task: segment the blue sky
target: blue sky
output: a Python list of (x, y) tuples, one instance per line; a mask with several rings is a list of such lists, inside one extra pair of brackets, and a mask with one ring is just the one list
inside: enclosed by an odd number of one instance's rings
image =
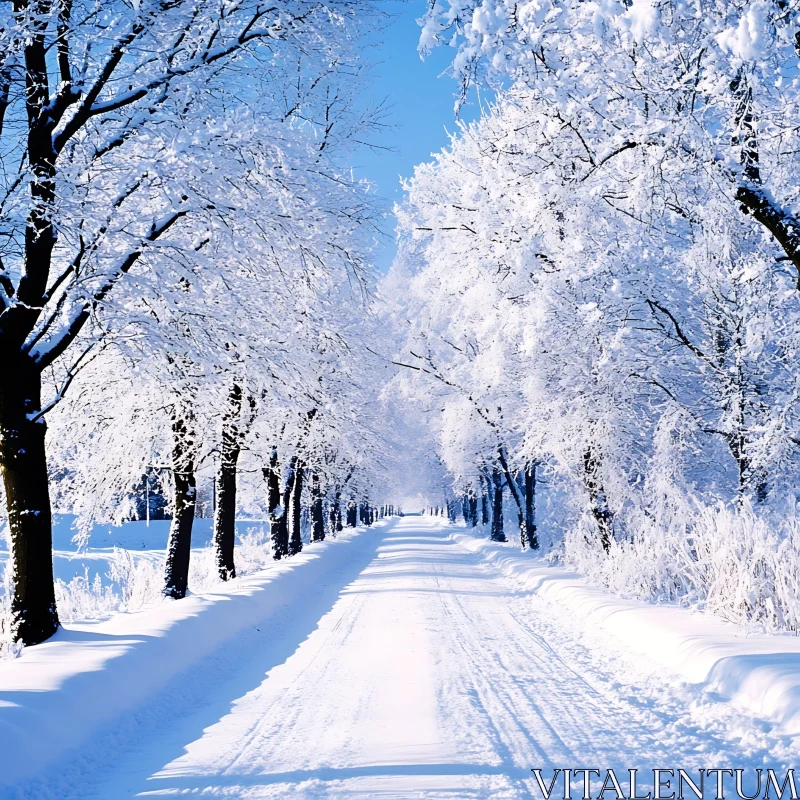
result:
[[(376, 183), (379, 195), (393, 202), (401, 197), (400, 179), (411, 175), (416, 164), (430, 159), (430, 155), (448, 143), (447, 131), (455, 130), (454, 100), (459, 85), (451, 78), (444, 74), (454, 51), (447, 47), (438, 48), (422, 61), (417, 50), (420, 29), (415, 20), (425, 13), (427, 0), (408, 0), (404, 2), (389, 1), (386, 6), (395, 17), (390, 26), (383, 32), (380, 42), (368, 51), (370, 59), (376, 63), (372, 88), (373, 103), (386, 99), (389, 110), (386, 122), (394, 126), (380, 136), (380, 143), (393, 150), (361, 151), (354, 162), (356, 175)], [(388, 270), (395, 252), (394, 244), (388, 241), (377, 254), (377, 266), (382, 271)], [(476, 115), (476, 106), (462, 108), (462, 117), (469, 120)]]

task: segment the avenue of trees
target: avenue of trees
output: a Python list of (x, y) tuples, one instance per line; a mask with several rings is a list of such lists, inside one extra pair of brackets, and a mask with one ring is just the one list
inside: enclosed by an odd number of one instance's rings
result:
[(421, 21), (421, 53), (446, 44), (462, 91), (455, 110), (479, 91), (483, 113), (471, 124), (458, 124), (448, 147), (417, 167), (396, 210), (399, 252), (390, 272), (379, 281), (370, 262), (384, 212), (371, 187), (351, 174), (355, 149), (380, 140), (384, 111), (363, 101), (371, 38), (385, 23), (382, 6), (370, 0), (112, 0), (15, 0), (0, 7), (0, 456), (10, 545), (8, 630), (24, 645), (45, 641), (59, 626), (52, 566), (52, 510), (74, 513), (82, 537), (98, 523), (166, 513), (171, 520), (162, 593), (178, 600), (188, 591), (192, 522), (212, 478), (214, 572), (221, 581), (236, 577), (236, 509), (269, 521), (271, 555), (281, 559), (341, 529), (392, 514), (396, 487), (427, 497), (428, 511), (566, 562), (619, 592), (699, 603), (730, 619), (800, 630), (800, 516), (797, 512), (800, 445), (800, 6), (793, 0), (431, 0)]

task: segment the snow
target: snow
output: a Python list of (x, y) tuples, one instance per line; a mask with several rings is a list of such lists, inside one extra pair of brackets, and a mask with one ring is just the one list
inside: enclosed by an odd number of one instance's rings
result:
[[(87, 574), (90, 581), (99, 576), (104, 585), (108, 585), (108, 571), (113, 560), (115, 548), (129, 551), (135, 560), (146, 560), (162, 566), (170, 525), (170, 520), (153, 520), (149, 524), (143, 521), (132, 521), (119, 526), (105, 525), (96, 525), (92, 530), (87, 547), (81, 548), (73, 540), (77, 533), (74, 515), (56, 513), (52, 522), (54, 578), (68, 582), (74, 578)], [(193, 527), (192, 540), (196, 552), (210, 545), (212, 534), (212, 519), (196, 518)], [(8, 558), (7, 530), (0, 538), (0, 572)], [(245, 527), (247, 522), (239, 526)]]
[[(436, 517), (408, 517), (305, 549), (301, 556), (211, 592), (96, 624), (71, 625), (53, 640), (0, 665), (0, 738), (1, 796), (17, 798), (113, 798), (186, 795), (249, 798), (517, 798), (538, 796), (531, 770), (588, 764), (617, 769), (677, 766), (690, 770), (722, 764), (783, 769), (796, 757), (796, 739), (706, 690), (713, 685), (679, 679), (680, 664), (699, 657), (708, 665), (721, 652), (728, 658), (756, 655), (759, 649), (722, 623), (694, 618), (689, 612), (619, 600), (525, 554), (466, 535), (464, 528), (441, 524)], [(786, 675), (800, 655), (791, 638), (762, 637), (785, 655)], [(676, 654), (670, 631), (681, 633), (692, 653)]]
[(635, 41), (640, 43), (657, 28), (660, 21), (660, 15), (658, 5), (652, 0), (632, 0), (623, 17), (623, 23), (629, 27)]
[[(53, 528), (53, 558), (56, 596), (61, 622), (68, 622), (106, 619), (119, 611), (138, 611), (152, 604), (162, 602), (163, 573), (170, 522), (166, 520), (128, 522), (120, 526), (94, 525), (85, 542), (82, 534), (76, 536), (75, 516), (56, 513)], [(269, 528), (262, 520), (240, 520), (237, 526), (237, 570), (240, 575), (253, 574), (271, 562), (269, 546), (265, 541)], [(190, 587), (199, 592), (210, 588), (219, 582), (211, 545), (212, 519), (196, 518), (193, 528), (190, 579)], [(7, 529), (0, 539), (0, 572), (7, 566), (9, 555)], [(0, 605), (8, 600), (0, 586)]]
[(264, 571), (177, 602), (162, 603), (136, 613), (119, 614), (106, 621), (68, 624), (46, 643), (26, 650), (17, 660), (0, 662), (0, 741), (0, 784), (13, 785), (31, 778), (127, 712), (131, 712), (180, 675), (208, 657), (225, 650), (231, 639), (252, 631), (263, 620), (278, 615), (331, 570), (345, 573), (358, 559), (354, 552), (370, 546), (367, 537), (344, 533), (335, 540), (315, 544), (296, 557)]
[(735, 29), (731, 28), (724, 31), (717, 36), (720, 46), (743, 60), (754, 60), (762, 58), (769, 44), (770, 10), (769, 4), (763, 0), (758, 0), (750, 4), (746, 12), (741, 16)]
[(479, 554), (504, 574), (517, 580), (525, 589), (611, 635), (616, 642), (693, 684), (732, 700), (741, 707), (778, 723), (783, 731), (790, 734), (800, 734), (800, 639), (795, 636), (747, 633), (738, 626), (707, 614), (697, 613), (673, 604), (655, 605), (622, 598), (590, 584), (579, 574), (551, 566), (507, 546), (457, 533), (453, 538), (472, 552)]

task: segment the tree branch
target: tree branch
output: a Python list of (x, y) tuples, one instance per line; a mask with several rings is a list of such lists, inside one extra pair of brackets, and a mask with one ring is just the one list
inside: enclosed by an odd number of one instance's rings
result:
[[(90, 317), (91, 311), (102, 302), (120, 279), (128, 272), (144, 253), (144, 247), (139, 247), (127, 255), (107, 279), (82, 306), (60, 336), (44, 350), (30, 349), (33, 361), (43, 369), (52, 364), (73, 342)], [(154, 223), (149, 232), (143, 239), (143, 244), (154, 242), (170, 229), (175, 223), (187, 214), (189, 210), (176, 210), (158, 223)]]
[(707, 363), (711, 363), (705, 353), (692, 343), (690, 339), (686, 336), (674, 315), (664, 306), (658, 302), (647, 299), (646, 301), (654, 315), (656, 309), (669, 318), (674, 329), (677, 339), (693, 353)]
[(796, 287), (800, 292), (800, 220), (793, 214), (781, 208), (769, 198), (762, 187), (750, 184), (739, 186), (736, 193), (736, 199), (741, 205), (742, 211), (753, 218), (770, 231), (786, 254), (786, 260), (790, 260), (798, 274)]

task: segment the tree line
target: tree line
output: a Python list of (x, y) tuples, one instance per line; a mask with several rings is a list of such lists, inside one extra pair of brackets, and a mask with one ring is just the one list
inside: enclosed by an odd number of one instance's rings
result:
[[(395, 351), (399, 390), (425, 407), (448, 495), (507, 500), (524, 548), (545, 540), (571, 563), (613, 587), (647, 596), (698, 598), (729, 616), (792, 629), (800, 625), (800, 608), (790, 584), (799, 565), (796, 512), (800, 434), (797, 356), (800, 330), (797, 187), (798, 183), (797, 70), (800, 57), (800, 9), (781, 0), (592, 4), (567, 0), (552, 2), (434, 2), (422, 23), (421, 49), (454, 46), (453, 73), (462, 80), (462, 104), (475, 86), (492, 90), (480, 120), (459, 126), (448, 147), (417, 168), (397, 212), (402, 246), (388, 283), (402, 346)], [(502, 537), (499, 515), (492, 519), (492, 536)]]
[(377, 389), (364, 375), (381, 370), (361, 344), (376, 333), (371, 306), (375, 280), (368, 258), (382, 212), (367, 184), (354, 179), (345, 161), (349, 149), (381, 128), (382, 111), (359, 101), (366, 73), (361, 51), (364, 37), (381, 28), (383, 13), (366, 0), (288, 0), (273, 4), (171, 0), (97, 4), (74, 0), (19, 0), (0, 9), (0, 353), (0, 460), (10, 539), (11, 626), (14, 637), (28, 645), (46, 640), (59, 626), (53, 586), (52, 509), (75, 512), (84, 535), (98, 519), (128, 519), (142, 475), (162, 474), (172, 495), (172, 519), (167, 550), (165, 593), (178, 599), (185, 594), (198, 469), (216, 471), (214, 546), (220, 579), (234, 577), (234, 514), (243, 492), (236, 479), (246, 473), (245, 500), (264, 496), (277, 558), (300, 552), (299, 507), (310, 505), (314, 541), (352, 521), (350, 503), (367, 507), (360, 519), (374, 519), (374, 499), (388, 490), (375, 454), (380, 448)]

